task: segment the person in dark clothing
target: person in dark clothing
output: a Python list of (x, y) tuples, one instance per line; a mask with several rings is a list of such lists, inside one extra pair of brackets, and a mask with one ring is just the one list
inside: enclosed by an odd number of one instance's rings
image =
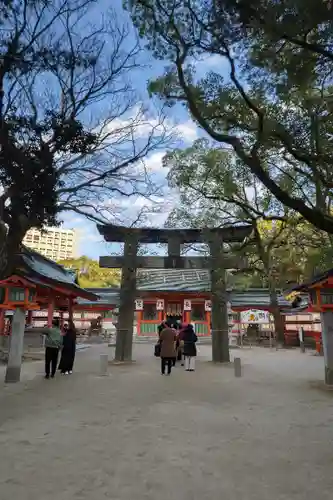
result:
[(166, 367), (167, 367), (167, 375), (170, 375), (173, 362), (176, 354), (175, 351), (175, 345), (176, 337), (175, 330), (169, 326), (166, 326), (161, 332), (159, 341), (161, 345), (161, 355), (160, 353), (161, 360), (161, 372), (164, 376)]
[(45, 378), (48, 379), (50, 378), (50, 371), (51, 373), (51, 378), (54, 378), (56, 372), (58, 360), (59, 350), (61, 346), (61, 334), (59, 320), (57, 318), (53, 320), (51, 328), (45, 328), (44, 332), (46, 336), (45, 343)]
[(168, 326), (167, 322), (165, 321), (163, 321), (158, 327), (158, 335), (160, 338), (160, 335), (163, 329), (167, 328)]
[(63, 346), (61, 358), (59, 365), (59, 369), (62, 374), (71, 374), (73, 370), (76, 348), (76, 329), (73, 321), (70, 321), (67, 329), (63, 338)]
[(176, 338), (176, 342), (175, 346), (176, 354), (175, 359), (174, 357), (172, 363), (173, 365), (174, 368), (176, 364), (177, 359), (178, 361), (178, 357), (179, 345), (180, 345), (178, 337), (178, 332), (179, 326), (177, 322), (171, 325), (171, 328), (173, 328), (175, 332)]
[(184, 343), (183, 350), (184, 355), (185, 359), (185, 371), (195, 371), (195, 358), (197, 354), (196, 344), (197, 340), (197, 336), (194, 331), (193, 327), (190, 323), (184, 330), (182, 334), (182, 338)]

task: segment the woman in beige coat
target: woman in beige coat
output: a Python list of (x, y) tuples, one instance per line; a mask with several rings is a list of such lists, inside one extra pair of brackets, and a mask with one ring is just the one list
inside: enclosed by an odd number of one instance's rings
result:
[(176, 331), (172, 328), (170, 326), (166, 326), (161, 332), (160, 336), (159, 341), (161, 345), (161, 351), (160, 355), (161, 359), (161, 372), (164, 376), (166, 367), (167, 367), (167, 375), (171, 375), (172, 364), (176, 354), (175, 344), (176, 340)]

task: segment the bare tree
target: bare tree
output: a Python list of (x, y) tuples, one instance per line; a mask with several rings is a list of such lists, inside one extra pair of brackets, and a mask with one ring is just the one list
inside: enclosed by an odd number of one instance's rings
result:
[(46, 224), (57, 224), (61, 213), (70, 210), (99, 222), (108, 220), (113, 214), (113, 200), (122, 196), (147, 195), (157, 192), (144, 166), (144, 158), (152, 151), (165, 145), (171, 136), (166, 129), (162, 113), (144, 107), (132, 77), (142, 64), (140, 46), (127, 25), (118, 21), (116, 13), (110, 9), (96, 24), (92, 22), (95, 4), (94, 0), (23, 0), (19, 3), (0, 0), (0, 190), (0, 276), (9, 275), (15, 265), (15, 259), (26, 231), (31, 227), (41, 227)]

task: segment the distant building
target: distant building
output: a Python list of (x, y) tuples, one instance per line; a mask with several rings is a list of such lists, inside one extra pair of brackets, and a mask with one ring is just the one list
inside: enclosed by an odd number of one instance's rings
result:
[(48, 227), (43, 231), (33, 228), (27, 232), (23, 240), (23, 244), (30, 248), (55, 261), (67, 259), (71, 259), (76, 257), (77, 233), (72, 229), (66, 229), (54, 227)]

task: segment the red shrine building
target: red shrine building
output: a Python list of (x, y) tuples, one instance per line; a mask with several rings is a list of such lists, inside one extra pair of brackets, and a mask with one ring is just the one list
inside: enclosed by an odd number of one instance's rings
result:
[(96, 302), (98, 298), (93, 292), (80, 288), (75, 282), (75, 276), (61, 266), (32, 250), (23, 247), (19, 257), (19, 264), (13, 275), (0, 282), (0, 334), (5, 335), (10, 334), (11, 318), (14, 310), (18, 307), (26, 310), (26, 325), (32, 324), (34, 315), (42, 314), (43, 323), (37, 326), (51, 325), (54, 316), (59, 316), (62, 323), (66, 319), (72, 318), (78, 299), (85, 300), (92, 304)]
[[(137, 297), (135, 303), (136, 310), (134, 332), (139, 337), (156, 337), (158, 325), (164, 320), (169, 319), (173, 321), (191, 322), (194, 326), (196, 332), (199, 337), (209, 337), (211, 333), (211, 307), (210, 274), (207, 270), (146, 270), (138, 269), (137, 274)], [(260, 322), (260, 328), (264, 335), (274, 329), (270, 316), (270, 299), (268, 289), (251, 289), (244, 291), (228, 290), (228, 313), (229, 333), (235, 336), (239, 335), (246, 330), (247, 325), (244, 321), (244, 311), (255, 310)], [(280, 309), (283, 315), (285, 325), (286, 343), (297, 344), (299, 328), (303, 328), (307, 337), (314, 338), (320, 334), (320, 319), (312, 312), (308, 311), (307, 295), (302, 296), (303, 301), (300, 307), (296, 308), (292, 306), (292, 300), (287, 299), (280, 295), (279, 300)], [(99, 297), (98, 302), (93, 302), (83, 299), (78, 299), (75, 308), (74, 317), (78, 328), (85, 328), (87, 324), (87, 319), (90, 315), (97, 314), (103, 316), (103, 326), (106, 328), (118, 319), (115, 313), (119, 305), (119, 289), (105, 289), (89, 289)]]
[[(53, 317), (60, 317), (62, 323), (72, 317), (78, 329), (85, 331), (89, 329), (91, 320), (101, 316), (103, 320), (103, 328), (108, 329), (117, 319), (116, 311), (119, 305), (119, 289), (82, 289), (76, 284), (74, 275), (52, 261), (33, 251), (23, 248), (21, 256), (21, 264), (16, 274), (0, 283), (0, 335), (8, 335), (10, 331), (10, 319), (13, 309), (24, 304), (27, 311), (27, 325), (39, 326), (50, 325)], [(137, 274), (137, 297), (135, 301), (136, 314), (134, 332), (138, 337), (156, 336), (158, 325), (165, 319), (192, 323), (198, 336), (208, 338), (211, 334), (211, 294), (210, 273), (206, 270), (153, 269), (149, 270), (138, 269)], [(268, 317), (270, 310), (269, 291), (264, 289), (250, 289), (246, 291), (228, 290), (228, 304), (229, 334), (237, 336), (247, 328), (241, 321), (241, 313), (248, 310), (259, 310)], [(292, 306), (292, 302), (281, 295), (279, 299), (280, 308), (285, 320), (285, 331), (287, 342), (293, 344), (298, 336), (298, 330), (302, 325), (306, 336), (320, 339), (321, 333), (320, 319), (313, 304), (306, 301), (297, 308)], [(273, 330), (272, 323), (268, 321), (261, 324), (261, 330)]]

